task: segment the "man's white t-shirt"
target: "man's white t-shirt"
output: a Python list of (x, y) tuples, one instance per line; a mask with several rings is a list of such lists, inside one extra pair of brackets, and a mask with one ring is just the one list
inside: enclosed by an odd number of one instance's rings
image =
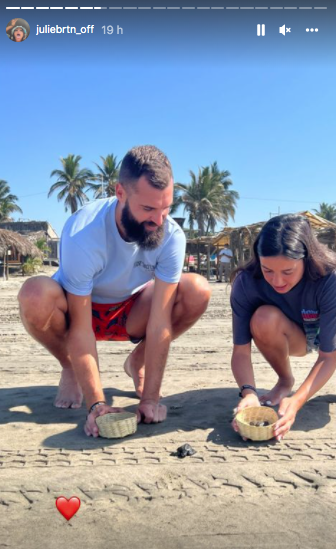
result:
[(186, 241), (184, 233), (178, 224), (168, 215), (164, 223), (164, 236), (162, 242), (157, 248), (150, 250), (145, 250), (134, 243), (123, 240), (117, 228), (115, 216), (118, 199), (114, 198), (100, 199), (86, 205), (76, 212), (67, 220), (62, 233), (60, 245), (60, 268), (52, 277), (67, 291), (78, 296), (91, 295), (93, 303), (117, 303), (125, 300), (138, 291), (149, 281), (155, 277), (167, 283), (177, 283), (180, 279), (184, 262)]
[[(223, 263), (230, 263), (233, 255), (232, 251), (228, 248), (223, 248), (219, 253), (220, 262)], [(226, 257), (229, 256), (231, 257)]]

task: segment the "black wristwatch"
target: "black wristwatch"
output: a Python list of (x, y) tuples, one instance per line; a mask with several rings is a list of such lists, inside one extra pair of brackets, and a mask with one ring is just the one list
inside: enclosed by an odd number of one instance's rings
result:
[(246, 389), (249, 389), (253, 391), (257, 394), (257, 391), (255, 387), (251, 385), (247, 384), (240, 386), (239, 398), (243, 398), (242, 391)]
[(93, 411), (94, 411), (95, 408), (101, 405), (105, 405), (106, 403), (106, 401), (99, 401), (93, 404), (92, 405), (89, 410), (88, 415)]

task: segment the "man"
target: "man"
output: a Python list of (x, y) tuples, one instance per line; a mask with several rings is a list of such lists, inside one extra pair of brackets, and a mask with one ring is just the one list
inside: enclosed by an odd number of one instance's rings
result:
[(116, 410), (106, 404), (99, 374), (96, 340), (130, 340), (138, 344), (125, 362), (124, 371), (132, 377), (140, 403), (137, 411), (138, 419), (148, 423), (163, 421), (166, 417), (166, 407), (159, 403), (162, 380), (171, 341), (190, 328), (205, 311), (210, 297), (210, 290), (205, 278), (195, 274), (182, 274), (185, 250), (185, 237), (181, 228), (168, 215), (173, 199), (173, 178), (170, 163), (166, 156), (154, 146), (142, 146), (131, 149), (122, 161), (115, 197), (96, 201), (85, 206), (70, 217), (62, 231), (60, 267), (52, 279), (45, 277), (34, 277), (25, 282), (18, 296), (22, 321), (28, 332), (51, 352), (59, 361), (63, 369), (55, 405), (62, 408), (79, 408), (84, 394), (88, 414), (84, 430), (87, 435), (99, 436), (95, 418)]
[(223, 273), (224, 271), (224, 278), (225, 282), (229, 282), (230, 278), (231, 270), (231, 260), (233, 256), (232, 250), (229, 248), (228, 244), (225, 244), (223, 249), (219, 252), (218, 256), (219, 260), (219, 279), (217, 282), (222, 283)]

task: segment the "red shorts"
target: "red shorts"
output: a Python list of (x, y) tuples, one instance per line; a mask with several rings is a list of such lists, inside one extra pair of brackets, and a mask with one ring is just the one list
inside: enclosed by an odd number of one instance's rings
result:
[(97, 341), (130, 341), (137, 344), (141, 339), (132, 338), (126, 331), (126, 323), (128, 316), (135, 301), (141, 292), (141, 290), (123, 302), (112, 304), (104, 304), (92, 303), (92, 327)]

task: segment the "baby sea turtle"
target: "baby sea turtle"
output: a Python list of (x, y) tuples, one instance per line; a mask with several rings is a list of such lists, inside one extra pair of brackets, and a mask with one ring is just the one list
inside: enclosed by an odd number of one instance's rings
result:
[(180, 458), (184, 458), (187, 456), (191, 456), (195, 454), (196, 452), (190, 445), (186, 443), (178, 448), (176, 452), (172, 452), (171, 454)]

